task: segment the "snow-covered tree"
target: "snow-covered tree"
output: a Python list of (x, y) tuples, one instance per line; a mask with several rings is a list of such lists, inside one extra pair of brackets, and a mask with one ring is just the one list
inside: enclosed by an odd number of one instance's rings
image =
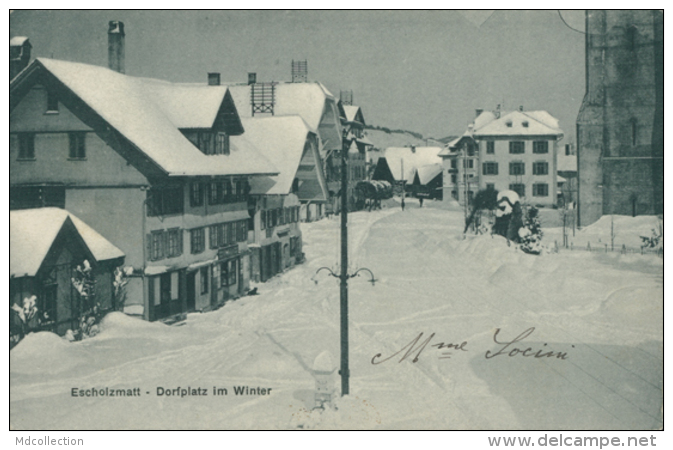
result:
[(70, 279), (80, 298), (80, 304), (78, 322), (78, 328), (72, 332), (76, 340), (80, 340), (87, 337), (94, 336), (98, 331), (98, 323), (101, 317), (101, 310), (100, 305), (97, 299), (95, 285), (96, 282), (92, 267), (88, 261), (84, 260), (83, 264), (76, 267), (74, 276)]
[(128, 277), (133, 271), (133, 267), (127, 267), (123, 268), (120, 266), (115, 269), (114, 275), (113, 286), (114, 304), (114, 308), (119, 311), (123, 311), (124, 309), (127, 294), (126, 290), (126, 286), (128, 282)]
[(524, 252), (532, 254), (539, 254), (542, 249), (541, 241), (543, 236), (543, 232), (541, 226), (538, 209), (534, 207), (531, 207), (527, 209), (523, 228), (519, 228), (519, 236), (521, 244), (520, 247)]

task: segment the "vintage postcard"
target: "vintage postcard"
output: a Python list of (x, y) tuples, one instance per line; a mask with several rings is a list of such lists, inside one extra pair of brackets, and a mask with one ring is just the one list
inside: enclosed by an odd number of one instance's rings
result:
[(16, 10), (10, 13), (9, 173), (10, 183), (10, 279), (9, 426), (18, 445), (76, 445), (58, 430), (544, 430), (533, 445), (586, 445), (578, 431), (627, 431), (609, 445), (656, 445), (663, 417), (663, 12), (650, 10), (524, 11), (178, 11)]

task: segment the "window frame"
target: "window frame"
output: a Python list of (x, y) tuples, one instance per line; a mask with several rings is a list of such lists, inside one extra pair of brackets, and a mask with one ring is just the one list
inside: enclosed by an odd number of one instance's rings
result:
[[(533, 175), (537, 175), (541, 176), (548, 175), (549, 173), (549, 163), (546, 161), (536, 161), (534, 162), (533, 163)], [(542, 170), (539, 169), (542, 168)]]
[(190, 248), (191, 254), (199, 254), (205, 251), (205, 227), (198, 227), (190, 230)]
[(77, 161), (86, 160), (86, 132), (82, 131), (74, 131), (68, 133), (69, 139), (69, 150), (68, 159), (72, 161)]
[[(532, 186), (532, 196), (535, 197), (549, 197), (549, 184), (547, 183), (534, 183)], [(539, 193), (539, 188), (543, 188), (544, 194)]]
[(509, 154), (525, 154), (525, 141), (509, 141)]
[(486, 154), (494, 154), (495, 152), (495, 141), (491, 140), (487, 140), (489, 141), (486, 141)]
[(55, 92), (51, 89), (47, 89), (47, 103), (46, 107), (45, 114), (59, 114), (59, 104), (58, 97)]
[[(521, 176), (525, 175), (525, 162), (519, 161), (513, 161), (509, 162), (509, 175), (512, 176)], [(518, 171), (513, 169), (517, 168), (521, 169), (520, 173), (514, 173)]]
[(35, 139), (36, 133), (27, 132), (17, 133), (18, 147), (18, 151), (17, 160), (32, 161), (36, 159), (35, 152)]
[(541, 141), (533, 141), (533, 154), (548, 154), (549, 152), (549, 142), (545, 140)]
[[(482, 174), (485, 176), (495, 176), (499, 175), (499, 166), (498, 162), (494, 161), (485, 161), (482, 165)], [(489, 170), (486, 170), (488, 166)]]

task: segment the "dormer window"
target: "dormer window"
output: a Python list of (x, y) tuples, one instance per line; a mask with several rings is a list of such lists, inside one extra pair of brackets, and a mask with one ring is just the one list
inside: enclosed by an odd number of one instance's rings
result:
[(212, 154), (212, 134), (209, 132), (199, 132), (198, 135), (198, 147), (204, 154), (208, 155)]
[(512, 122), (513, 121), (509, 120), (507, 121), (506, 122), (506, 126), (511, 128), (512, 126)]
[(215, 150), (215, 154), (222, 155), (227, 155), (230, 153), (229, 144), (229, 136), (224, 133), (218, 133), (216, 136)]
[(46, 113), (51, 114), (59, 113), (58, 112), (59, 108), (58, 99), (55, 92), (51, 90), (47, 90), (47, 104)]
[(523, 121), (522, 124), (523, 127), (528, 128), (529, 124), (529, 122), (527, 121)]

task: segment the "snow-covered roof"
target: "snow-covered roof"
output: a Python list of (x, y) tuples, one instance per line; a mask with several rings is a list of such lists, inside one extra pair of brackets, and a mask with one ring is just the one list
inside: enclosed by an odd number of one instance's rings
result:
[(13, 46), (22, 46), (27, 40), (28, 42), (28, 37), (22, 36), (16, 36), (10, 39), (10, 47)]
[[(442, 147), (390, 147), (385, 150), (384, 156), (391, 172), (395, 180), (399, 180), (404, 179), (411, 183), (416, 169), (422, 166), (443, 163), (438, 154), (442, 151)], [(404, 178), (401, 177), (402, 161), (404, 161)]]
[[(275, 93), (274, 116), (300, 115), (312, 130), (317, 130), (320, 124), (327, 99), (335, 100), (333, 96), (321, 83), (313, 82), (305, 83), (278, 83), (275, 87)], [(251, 100), (251, 85), (230, 84), (229, 88), (235, 102), (239, 115), (243, 118), (252, 117)]]
[(360, 113), (362, 109), (358, 106), (350, 105), (342, 105), (345, 115), (347, 122), (354, 122), (358, 120), (357, 116), (359, 111)]
[(220, 107), (228, 90), (227, 86), (213, 86), (198, 84), (179, 84), (153, 79), (142, 79), (143, 86), (159, 107), (167, 116), (173, 125), (179, 128), (212, 128)]
[[(190, 120), (179, 109), (179, 103), (192, 88), (170, 88), (153, 81), (127, 76), (106, 68), (84, 64), (42, 58), (38, 58), (34, 63), (42, 66), (60, 81), (151, 160), (170, 176), (196, 176), (272, 174), (277, 172), (271, 163), (258, 153), (231, 151), (230, 155), (205, 155), (184, 136), (178, 128)], [(198, 117), (193, 119), (194, 123), (200, 123), (212, 113), (214, 101), (209, 100)], [(187, 112), (198, 110), (198, 105), (189, 102)], [(214, 91), (217, 99), (222, 100), (222, 88)], [(198, 95), (200, 100), (205, 97), (205, 91)], [(14, 84), (22, 81), (15, 78)]]
[(547, 135), (562, 136), (563, 132), (559, 127), (558, 120), (545, 111), (521, 111), (503, 112), (498, 119), (493, 112), (488, 111), (481, 114), (475, 120), (472, 133), (475, 137), (492, 136), (540, 135)]
[(302, 157), (308, 135), (312, 131), (300, 116), (281, 116), (246, 118), (242, 120), (245, 131), (244, 135), (232, 137), (231, 142), (237, 145), (249, 143), (259, 150), (278, 170), (279, 174), (272, 179), (276, 182), (271, 186), (263, 179), (251, 181), (252, 193), (261, 194), (288, 194), (291, 190), (293, 181)]
[(374, 144), (365, 136), (361, 137), (363, 138), (356, 138), (357, 142), (368, 146), (374, 146)]
[(86, 245), (97, 261), (102, 261), (124, 257), (124, 253), (92, 228), (75, 216), (63, 209), (47, 207), (45, 208), (10, 211), (10, 277), (35, 276), (52, 246), (54, 240), (67, 220), (71, 220)]
[(557, 157), (557, 171), (577, 171), (577, 155), (571, 155), (559, 154)]
[(438, 163), (421, 166), (417, 168), (416, 172), (419, 178), (420, 183), (423, 185), (427, 184), (440, 174), (442, 173), (442, 164)]

